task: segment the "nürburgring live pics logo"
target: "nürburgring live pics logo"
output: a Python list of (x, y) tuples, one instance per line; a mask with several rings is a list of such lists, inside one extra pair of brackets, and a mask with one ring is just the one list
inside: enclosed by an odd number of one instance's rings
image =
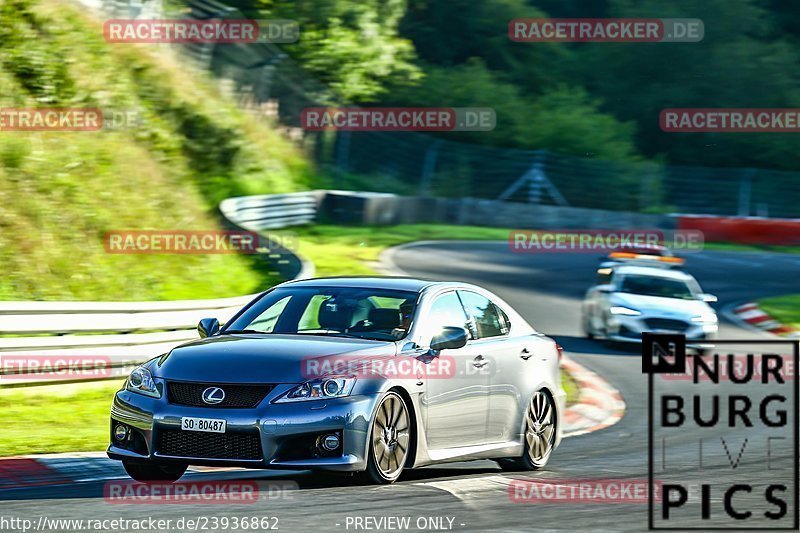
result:
[[(800, 350), (799, 341), (781, 340), (713, 341), (713, 354), (687, 355), (687, 344), (684, 335), (643, 333), (642, 370), (648, 377), (648, 483), (649, 487), (648, 524), (650, 530), (796, 530), (800, 527), (798, 421), (799, 380), (796, 375)], [(662, 496), (656, 500), (652, 494), (657, 467)], [(754, 353), (753, 345), (768, 348), (761, 354)], [(692, 379), (672, 380), (668, 376), (685, 375)], [(743, 357), (730, 352), (743, 349), (747, 352)]]

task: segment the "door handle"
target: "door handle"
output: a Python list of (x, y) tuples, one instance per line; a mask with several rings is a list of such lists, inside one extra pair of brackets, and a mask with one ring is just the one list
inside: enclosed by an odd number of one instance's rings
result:
[(488, 362), (482, 355), (478, 355), (473, 361), (473, 366), (477, 368), (481, 368), (487, 365), (489, 363)]
[(526, 348), (525, 348), (521, 351), (520, 356), (523, 360), (528, 360), (533, 354)]

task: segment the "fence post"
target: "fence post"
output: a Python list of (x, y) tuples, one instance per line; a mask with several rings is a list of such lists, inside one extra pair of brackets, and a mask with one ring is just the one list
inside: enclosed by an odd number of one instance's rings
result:
[(350, 149), (350, 131), (340, 131), (337, 136), (338, 137), (336, 163), (336, 185), (338, 188), (342, 188), (344, 183), (344, 177), (348, 170), (349, 155)]
[(752, 197), (752, 180), (754, 173), (754, 169), (750, 168), (748, 169), (744, 169), (742, 177), (740, 178), (738, 206), (738, 216), (750, 216)]
[(436, 139), (429, 147), (426, 153), (423, 166), (418, 195), (421, 197), (429, 197), (431, 184), (437, 161), (439, 149), (443, 141)]
[(528, 190), (528, 202), (534, 204), (541, 204), (542, 190), (544, 183), (542, 168), (542, 165), (538, 153), (535, 157), (535, 161), (530, 172), (528, 180), (529, 189)]

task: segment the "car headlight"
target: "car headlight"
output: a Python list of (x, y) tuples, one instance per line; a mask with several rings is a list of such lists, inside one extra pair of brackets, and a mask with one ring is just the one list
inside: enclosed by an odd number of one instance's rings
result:
[(327, 377), (322, 379), (317, 379), (309, 381), (295, 387), (274, 401), (274, 403), (283, 403), (288, 402), (329, 399), (349, 396), (355, 383), (355, 378), (349, 377)]
[(144, 367), (138, 367), (132, 371), (127, 380), (125, 388), (129, 391), (157, 398), (161, 398), (161, 392), (158, 388), (154, 380), (150, 371)]
[(708, 314), (706, 315), (700, 315), (692, 317), (690, 321), (697, 323), (717, 323), (717, 316), (714, 314)]
[(641, 315), (640, 311), (630, 308), (622, 306), (613, 306), (609, 308), (611, 314), (618, 315), (634, 316)]

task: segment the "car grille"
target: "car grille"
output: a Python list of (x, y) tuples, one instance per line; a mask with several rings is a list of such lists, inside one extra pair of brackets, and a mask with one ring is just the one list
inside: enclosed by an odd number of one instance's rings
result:
[[(274, 387), (274, 385), (220, 385), (203, 383), (167, 382), (168, 400), (172, 404), (210, 408), (249, 408), (256, 407)], [(220, 387), (225, 393), (225, 399), (217, 404), (208, 404), (203, 401), (202, 394), (208, 387)]]
[(658, 318), (651, 318), (644, 321), (647, 326), (652, 329), (657, 330), (680, 331), (684, 331), (689, 328), (689, 324), (683, 321), (670, 319)]
[(236, 460), (262, 460), (261, 442), (257, 432), (241, 433), (227, 433), (223, 434), (194, 432), (175, 430), (162, 430), (159, 434), (157, 453), (163, 456)]

